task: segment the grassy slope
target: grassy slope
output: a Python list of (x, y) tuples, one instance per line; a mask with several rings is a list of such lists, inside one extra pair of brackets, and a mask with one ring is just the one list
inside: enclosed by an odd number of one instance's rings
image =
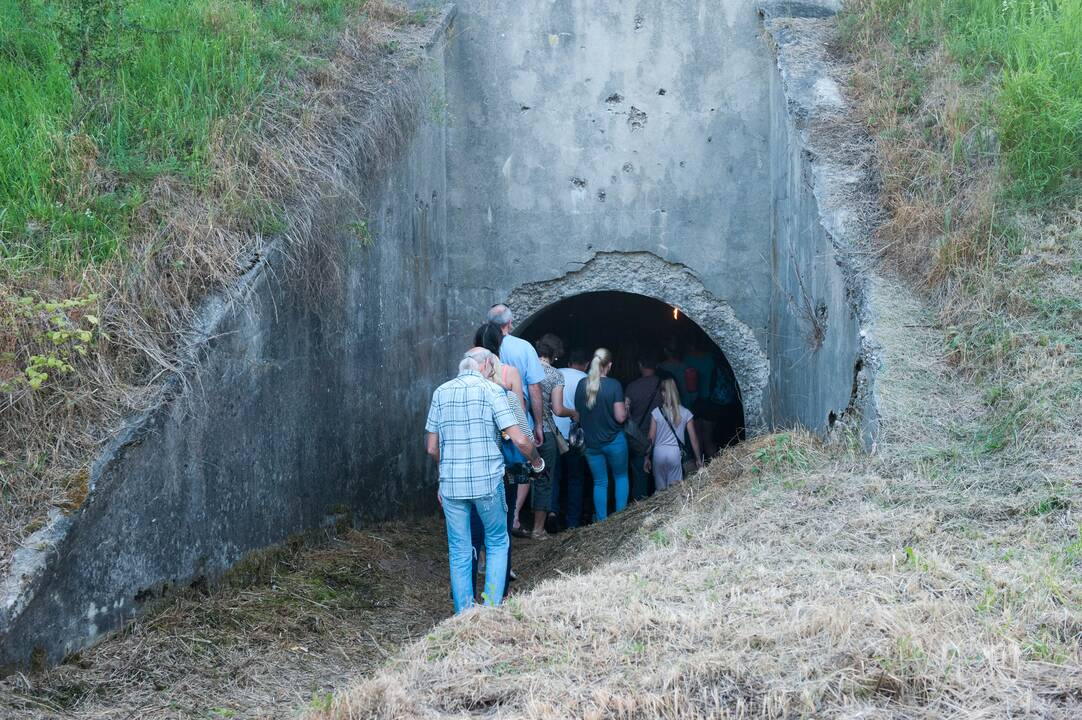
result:
[(282, 75), (310, 63), (306, 54), (341, 28), (348, 13), (363, 5), (363, 0), (274, 0), (265, 4), (243, 0), (200, 0), (180, 4), (163, 0), (70, 4), (25, 0), (0, 0), (0, 259), (9, 271), (69, 270), (124, 254), (135, 217), (155, 178), (165, 175), (203, 186), (211, 181), (214, 147), (232, 132), (255, 129), (256, 119), (249, 114)]
[[(1082, 454), (1082, 422), (1082, 237), (1078, 199), (1078, 4), (856, 0), (846, 14), (843, 47), (857, 64), (853, 87), (879, 144), (890, 221), (876, 240), (894, 281), (879, 280), (876, 297), (884, 359), (880, 380), (884, 433), (878, 455), (867, 457), (805, 439), (761, 442), (747, 459), (747, 470), (733, 481), (724, 467), (704, 487), (685, 487), (685, 508), (634, 534), (635, 551), (591, 573), (552, 580), (498, 612), (483, 612), (446, 622), (371, 679), (341, 693), (321, 718), (456, 717), (493, 708), (510, 717), (892, 716), (1033, 716), (1064, 718), (1082, 715)], [(905, 283), (931, 292), (919, 299)]]
[[(320, 198), (317, 183), (344, 181), (339, 171), (354, 162), (377, 168), (400, 148), (418, 107), (417, 56), (408, 37), (432, 18), (429, 11), (410, 12), (379, 0), (224, 0), (49, 3), (38, 0), (0, 0), (0, 315), (0, 575), (5, 571), (14, 548), (43, 523), (52, 507), (70, 512), (86, 499), (90, 460), (124, 418), (160, 403), (164, 377), (184, 372), (186, 332), (205, 294), (229, 285), (274, 240), (305, 271), (290, 277), (315, 303), (341, 259), (307, 231)], [(321, 253), (320, 262), (303, 261), (312, 253)]]
[[(1041, 446), (990, 455), (982, 449), (987, 414), (979, 388), (956, 380), (928, 310), (904, 287), (888, 283), (876, 291), (882, 316), (884, 436), (880, 453), (872, 458), (798, 436), (768, 437), (711, 466), (704, 482), (691, 482), (658, 498), (668, 507), (629, 532), (630, 552), (591, 572), (552, 579), (497, 612), (480, 611), (445, 622), (367, 681), (339, 693), (333, 706), (313, 718), (450, 718), (498, 708), (498, 717), (665, 718), (835, 716), (914, 717), (1004, 717), (1012, 714), (1067, 719), (1082, 713), (1082, 551), (1075, 509), (1082, 501), (1077, 455), (1070, 466)], [(1048, 444), (1073, 441), (1069, 432), (1048, 436)]]

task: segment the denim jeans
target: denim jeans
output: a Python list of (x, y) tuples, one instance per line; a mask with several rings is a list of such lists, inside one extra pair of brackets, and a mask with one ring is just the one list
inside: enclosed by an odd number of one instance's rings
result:
[(621, 430), (613, 440), (599, 448), (587, 448), (585, 454), (593, 479), (593, 496), (595, 508), (595, 520), (604, 520), (607, 516), (608, 486), (609, 473), (611, 469), (615, 487), (615, 512), (621, 511), (626, 507), (629, 493), (628, 464), (628, 447), (625, 434)]
[(566, 479), (564, 491), (564, 515), (566, 528), (577, 528), (581, 524), (583, 508), (583, 489), (586, 472), (586, 466), (583, 454), (580, 449), (571, 449), (562, 456), (563, 466), (562, 476)]
[(502, 483), (490, 496), (473, 499), (453, 499), (443, 498), (442, 503), (446, 522), (452, 595), (456, 614), (474, 606), (473, 568), (474, 554), (471, 533), (471, 509), (475, 509), (484, 527), (486, 563), (484, 594), (486, 604), (498, 605), (503, 597), (505, 588), (509, 542), (507, 527), (507, 507)]

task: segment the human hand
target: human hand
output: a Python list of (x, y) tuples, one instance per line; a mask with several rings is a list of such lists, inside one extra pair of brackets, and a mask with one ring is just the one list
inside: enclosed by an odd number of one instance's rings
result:
[(544, 436), (543, 429), (540, 425), (536, 425), (534, 429), (534, 439), (535, 445), (539, 447), (544, 444)]
[(651, 472), (652, 464), (651, 460), (647, 457), (644, 461), (644, 469), (647, 473)]

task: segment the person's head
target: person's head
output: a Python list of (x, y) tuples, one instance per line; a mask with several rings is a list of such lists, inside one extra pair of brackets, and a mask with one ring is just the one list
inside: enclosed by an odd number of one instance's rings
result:
[(665, 358), (670, 360), (680, 358), (681, 346), (679, 340), (675, 338), (671, 338), (665, 344), (663, 351)]
[(641, 351), (638, 358), (638, 365), (640, 372), (643, 377), (648, 377), (655, 374), (659, 359), (656, 351), (651, 348), (648, 348)]
[(513, 327), (513, 314), (509, 307), (504, 304), (496, 304), (491, 307), (487, 315), (487, 320), (497, 324), (501, 329), (504, 334), (509, 334)]
[(679, 424), (681, 416), (680, 407), (680, 397), (679, 390), (675, 381), (671, 376), (664, 378), (661, 383), (660, 391), (662, 412), (667, 416), (669, 420), (674, 426)]
[(474, 347), (467, 351), (460, 362), (459, 369), (460, 374), (473, 371), (478, 372), (486, 378), (490, 377), (495, 357), (490, 351), (482, 347)]
[(562, 356), (564, 351), (563, 344), (559, 337), (551, 333), (547, 333), (535, 342), (535, 348), (541, 360), (551, 364), (555, 363)]
[(488, 350), (492, 353), (498, 356), (500, 352), (500, 348), (503, 340), (504, 334), (499, 324), (492, 322), (486, 322), (479, 327), (474, 336), (474, 342), (475, 346), (482, 347)]
[(568, 357), (568, 366), (584, 372), (591, 360), (591, 355), (586, 351), (580, 348), (573, 348)]
[(613, 363), (613, 358), (611, 352), (605, 348), (598, 348), (595, 352), (589, 366), (586, 389), (586, 398), (587, 408), (593, 409), (601, 386), (601, 378), (607, 375)]

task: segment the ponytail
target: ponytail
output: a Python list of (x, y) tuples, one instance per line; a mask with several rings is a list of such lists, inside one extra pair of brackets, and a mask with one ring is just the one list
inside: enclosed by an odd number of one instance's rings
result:
[(662, 412), (673, 426), (678, 426), (681, 421), (682, 417), (679, 391), (675, 382), (672, 378), (666, 378), (662, 381), (661, 388), (661, 408)]
[(586, 404), (588, 409), (592, 409), (596, 403), (597, 396), (600, 390), (602, 369), (611, 365), (612, 361), (612, 355), (606, 348), (598, 348), (595, 352), (589, 367), (588, 375), (586, 381)]

